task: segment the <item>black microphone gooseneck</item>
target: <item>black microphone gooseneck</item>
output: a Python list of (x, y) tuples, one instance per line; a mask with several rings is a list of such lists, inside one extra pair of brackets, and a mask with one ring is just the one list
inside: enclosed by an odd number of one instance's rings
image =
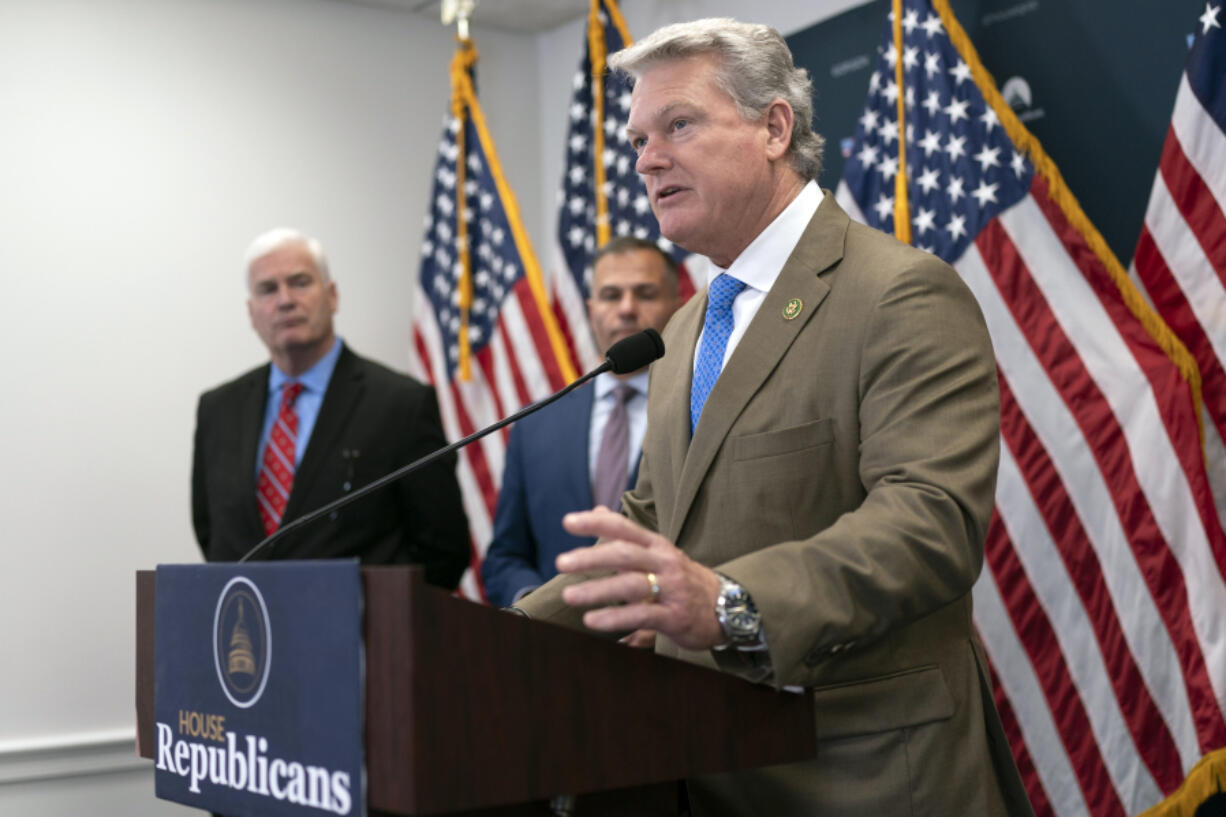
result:
[(383, 487), (400, 479), (428, 464), (554, 402), (605, 371), (611, 371), (615, 374), (627, 374), (638, 370), (664, 355), (664, 343), (658, 332), (649, 328), (625, 338), (610, 347), (603, 363), (562, 389), (487, 427), (433, 452), (286, 524), (258, 543), (239, 559), (239, 563), (245, 562), (267, 549), (284, 536)]

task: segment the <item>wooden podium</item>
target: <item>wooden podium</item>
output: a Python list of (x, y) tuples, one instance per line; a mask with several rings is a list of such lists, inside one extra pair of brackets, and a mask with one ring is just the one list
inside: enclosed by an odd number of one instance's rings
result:
[[(460, 599), (425, 584), (419, 568), (381, 567), (362, 569), (365, 602), (367, 802), (370, 809), (402, 814), (548, 815), (547, 799), (559, 795), (577, 795), (576, 817), (612, 814), (677, 815), (677, 780), (699, 774), (748, 768), (811, 758), (817, 752), (811, 697), (779, 692), (731, 676)], [(137, 581), (136, 711), (138, 753), (154, 757), (154, 648), (155, 572), (139, 571)]]

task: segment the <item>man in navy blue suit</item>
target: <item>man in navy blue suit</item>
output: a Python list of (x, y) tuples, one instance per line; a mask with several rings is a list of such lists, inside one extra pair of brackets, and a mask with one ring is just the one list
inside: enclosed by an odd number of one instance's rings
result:
[[(605, 373), (548, 407), (517, 422), (511, 433), (495, 519), (493, 539), (481, 568), (488, 601), (504, 607), (557, 574), (553, 562), (558, 554), (594, 541), (569, 534), (560, 526), (563, 514), (604, 504), (617, 511), (622, 490), (633, 486), (646, 420), (647, 369), (626, 375)], [(649, 327), (661, 331), (680, 303), (676, 262), (650, 241), (624, 236), (613, 239), (598, 251), (594, 261), (591, 295), (587, 302), (589, 320), (597, 349), (603, 353), (616, 341)]]

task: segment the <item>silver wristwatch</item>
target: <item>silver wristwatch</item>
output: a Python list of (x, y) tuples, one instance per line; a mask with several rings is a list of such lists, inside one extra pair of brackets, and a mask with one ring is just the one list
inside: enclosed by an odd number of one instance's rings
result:
[(716, 617), (730, 646), (743, 646), (755, 644), (760, 641), (762, 627), (760, 614), (748, 592), (741, 585), (722, 574), (717, 573), (720, 583), (720, 590), (716, 602)]

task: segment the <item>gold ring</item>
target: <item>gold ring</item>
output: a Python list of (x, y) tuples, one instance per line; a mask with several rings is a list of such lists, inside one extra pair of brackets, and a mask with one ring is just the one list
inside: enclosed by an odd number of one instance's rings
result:
[(661, 593), (661, 588), (654, 573), (648, 571), (645, 575), (650, 587), (649, 595), (646, 600), (646, 603), (654, 603), (659, 600)]

